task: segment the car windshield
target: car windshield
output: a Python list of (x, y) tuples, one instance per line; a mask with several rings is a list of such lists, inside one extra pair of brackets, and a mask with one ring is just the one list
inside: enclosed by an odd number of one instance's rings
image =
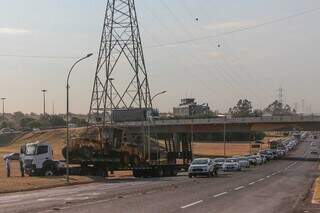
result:
[(237, 162), (238, 160), (239, 159), (231, 158), (229, 159), (227, 159), (226, 162), (231, 163)]
[(245, 158), (239, 158), (240, 161), (244, 161), (248, 159)]
[(226, 161), (222, 158), (220, 159), (215, 159), (214, 162), (222, 162)]
[(194, 165), (201, 165), (209, 163), (208, 162), (208, 160), (206, 159), (196, 159), (191, 163)]
[(34, 145), (27, 145), (26, 148), (25, 154), (28, 155), (35, 155), (36, 153), (36, 147), (38, 146)]

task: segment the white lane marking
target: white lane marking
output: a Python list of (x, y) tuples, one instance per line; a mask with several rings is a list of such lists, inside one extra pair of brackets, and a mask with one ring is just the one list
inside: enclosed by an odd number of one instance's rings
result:
[(246, 187), (243, 186), (241, 186), (236, 188), (233, 190), (237, 191), (242, 189)]
[(200, 201), (197, 201), (187, 205), (180, 207), (183, 209), (196, 205), (203, 202), (203, 200), (198, 200)]
[(218, 194), (217, 194), (212, 197), (216, 198), (219, 197), (228, 193), (229, 192), (223, 192)]
[(264, 178), (259, 179), (257, 182), (260, 182), (266, 179)]
[(252, 185), (256, 183), (257, 182), (252, 182), (247, 185)]
[(270, 178), (271, 176), (272, 175), (268, 175), (267, 177), (266, 175), (266, 178)]
[(274, 173), (272, 173), (271, 176), (277, 175), (279, 173), (276, 172)]
[(36, 200), (40, 202), (55, 201), (61, 201), (65, 199), (63, 198), (40, 198), (42, 199), (38, 199)]

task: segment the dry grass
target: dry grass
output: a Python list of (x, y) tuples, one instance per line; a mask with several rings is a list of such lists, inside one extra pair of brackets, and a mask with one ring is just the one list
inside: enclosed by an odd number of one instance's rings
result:
[[(6, 147), (0, 147), (0, 193), (16, 191), (30, 190), (34, 189), (54, 187), (58, 186), (62, 186), (66, 184), (64, 177), (54, 177), (50, 178), (44, 177), (20, 177), (19, 163), (15, 161), (12, 161), (11, 168), (11, 177), (7, 179), (6, 174), (5, 163), (3, 159), (3, 155), (8, 153), (20, 151), (20, 146), (27, 143), (31, 142), (40, 141), (46, 141), (53, 145), (54, 151), (54, 159), (63, 159), (61, 152), (62, 147), (64, 146), (65, 136), (65, 129), (55, 130), (45, 131), (37, 133), (29, 133), (16, 140), (14, 143)], [(89, 177), (72, 176), (71, 181), (72, 184), (84, 183), (93, 181), (93, 179)], [(70, 134), (76, 135), (83, 131), (83, 129), (73, 129)]]
[[(314, 192), (313, 196), (312, 203), (316, 204), (320, 204), (320, 177), (318, 177), (315, 181), (314, 188)], [(319, 164), (318, 170), (320, 170), (320, 166)]]
[(315, 186), (313, 199), (312, 202), (316, 204), (320, 204), (320, 177), (318, 177), (315, 182)]

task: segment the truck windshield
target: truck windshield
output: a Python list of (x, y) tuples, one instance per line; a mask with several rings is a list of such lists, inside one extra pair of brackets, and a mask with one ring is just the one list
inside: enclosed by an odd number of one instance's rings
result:
[(34, 145), (27, 145), (26, 147), (25, 154), (28, 155), (35, 155), (36, 153), (36, 147), (38, 146)]
[(208, 160), (206, 159), (195, 159), (192, 163), (193, 165), (197, 165), (208, 164)]

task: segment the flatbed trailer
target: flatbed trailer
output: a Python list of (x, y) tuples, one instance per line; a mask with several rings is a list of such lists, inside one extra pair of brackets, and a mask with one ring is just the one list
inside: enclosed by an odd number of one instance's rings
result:
[(172, 165), (166, 164), (168, 165), (152, 165), (138, 166), (133, 168), (133, 176), (136, 177), (140, 178), (141, 177), (164, 177), (175, 176), (179, 173), (178, 172), (183, 170), (186, 171), (188, 167), (188, 165)]

